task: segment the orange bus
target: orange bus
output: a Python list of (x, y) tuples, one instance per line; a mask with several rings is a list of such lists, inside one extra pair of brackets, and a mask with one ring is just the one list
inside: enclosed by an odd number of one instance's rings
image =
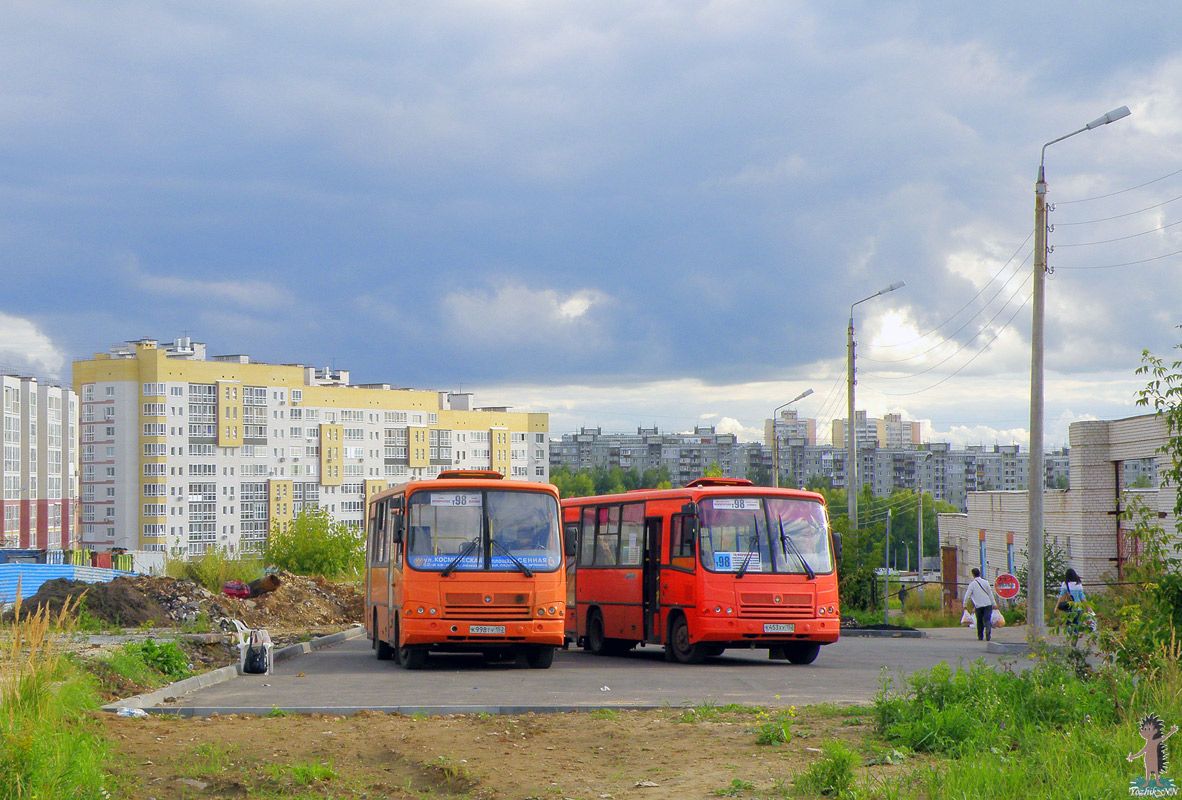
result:
[(564, 644), (565, 582), (557, 490), (550, 484), (506, 480), (496, 471), (444, 471), (437, 479), (412, 481), (375, 494), (369, 501), (367, 518), (366, 625), (379, 660), (393, 660), (408, 669), (422, 669), (430, 651), (477, 651), (491, 661), (514, 657), (534, 668), (550, 668), (556, 647)]
[(770, 657), (801, 665), (814, 662), (821, 646), (838, 641), (840, 620), (836, 566), (841, 557), (841, 536), (831, 531), (823, 496), (812, 492), (761, 487), (740, 479), (702, 478), (681, 489), (638, 490), (620, 494), (573, 498), (562, 501), (568, 553), (578, 551), (573, 573), (575, 608), (568, 608), (567, 635), (595, 654), (620, 654), (639, 644), (663, 644), (667, 660), (696, 664), (729, 648), (768, 649)]

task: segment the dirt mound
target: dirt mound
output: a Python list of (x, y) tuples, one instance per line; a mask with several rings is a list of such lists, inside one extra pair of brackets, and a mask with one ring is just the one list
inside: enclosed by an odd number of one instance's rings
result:
[(137, 576), (129, 578), (143, 594), (154, 599), (164, 607), (175, 624), (190, 624), (198, 621), (203, 614), (212, 624), (225, 630), (233, 630), (231, 619), (237, 619), (252, 628), (267, 628), (273, 630), (315, 630), (325, 628), (340, 628), (363, 620), (363, 594), (354, 585), (334, 584), (318, 576), (308, 577), (279, 571), (276, 575), (280, 585), (276, 590), (252, 599), (238, 598), (211, 592), (191, 581), (154, 576)]
[(146, 623), (164, 627), (202, 626), (206, 623), (226, 631), (233, 631), (232, 619), (238, 619), (251, 628), (267, 628), (272, 631), (318, 632), (345, 627), (363, 620), (363, 594), (356, 586), (332, 583), (320, 577), (307, 577), (280, 571), (276, 576), (281, 584), (276, 590), (252, 599), (241, 599), (210, 591), (193, 581), (160, 576), (135, 576), (119, 577), (107, 583), (88, 583), (66, 579), (50, 580), (24, 604), (27, 610), (46, 604), (56, 614), (66, 599), (85, 593), (84, 607), (87, 614), (112, 626), (136, 627)]
[(80, 603), (79, 608), (90, 616), (109, 624), (125, 627), (136, 627), (142, 624), (165, 625), (170, 624), (167, 610), (152, 598), (144, 595), (126, 578), (119, 578), (107, 583), (90, 583), (62, 578), (45, 582), (35, 594), (23, 602), (22, 607), (26, 612), (46, 606), (52, 615), (58, 614), (68, 599)]

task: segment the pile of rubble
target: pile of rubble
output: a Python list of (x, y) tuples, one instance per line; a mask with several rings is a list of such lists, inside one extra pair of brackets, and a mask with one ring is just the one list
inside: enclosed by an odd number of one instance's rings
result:
[(267, 628), (273, 631), (325, 632), (363, 621), (363, 591), (352, 584), (334, 584), (320, 577), (308, 577), (281, 572), (276, 574), (278, 588), (254, 598), (239, 598), (213, 592), (190, 580), (158, 576), (130, 576), (94, 584), (63, 579), (48, 582), (23, 605), (29, 610), (46, 604), (55, 613), (66, 599), (86, 594), (82, 604), (86, 614), (112, 626), (133, 627), (148, 624), (159, 627), (182, 627), (208, 624), (226, 631), (233, 630), (232, 619), (238, 619), (251, 628)]

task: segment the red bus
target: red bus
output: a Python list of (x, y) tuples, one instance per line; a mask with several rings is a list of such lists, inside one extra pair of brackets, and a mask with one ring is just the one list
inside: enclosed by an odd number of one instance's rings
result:
[(812, 492), (761, 487), (740, 479), (702, 478), (681, 489), (631, 491), (621, 494), (574, 498), (562, 501), (568, 552), (577, 551), (573, 573), (575, 608), (568, 608), (567, 634), (595, 654), (620, 654), (639, 644), (663, 644), (667, 660), (696, 664), (729, 648), (768, 649), (770, 657), (798, 664), (813, 663), (821, 646), (838, 641), (840, 620), (836, 566), (841, 556), (841, 534), (832, 533), (823, 496)]
[(557, 490), (550, 484), (506, 480), (496, 471), (444, 471), (437, 479), (407, 482), (376, 494), (369, 501), (367, 520), (366, 625), (379, 660), (391, 659), (408, 669), (422, 669), (431, 651), (475, 651), (494, 661), (512, 656), (534, 668), (550, 668), (556, 647), (563, 645), (566, 593)]

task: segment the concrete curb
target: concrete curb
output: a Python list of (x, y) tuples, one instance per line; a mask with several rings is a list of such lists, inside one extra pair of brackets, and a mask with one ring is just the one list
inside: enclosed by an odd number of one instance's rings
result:
[[(443, 716), (467, 714), (507, 715), (548, 714), (601, 711), (606, 709), (614, 711), (639, 711), (689, 709), (696, 707), (692, 703), (676, 706), (663, 703), (648, 703), (577, 705), (467, 705), (445, 706), (377, 706), (289, 707), (282, 709), (282, 713), (295, 715), (323, 714), (333, 716), (349, 716), (362, 712), (403, 715)], [(244, 715), (265, 716), (276, 712), (275, 707), (189, 707), (144, 709), (149, 713), (187, 718), (209, 717), (214, 714), (221, 716)], [(855, 703), (845, 703), (842, 705), (863, 705)]]
[[(237, 665), (230, 665), (182, 680), (148, 693), (114, 701), (101, 707), (103, 711), (117, 712), (119, 708), (128, 708), (148, 710), (158, 713), (172, 713), (170, 709), (156, 709), (151, 707), (157, 706), (168, 697), (176, 697), (230, 680), (239, 674)], [(273, 656), (275, 664), (326, 647), (364, 635), (364, 627), (356, 626), (345, 630), (275, 650)], [(267, 708), (263, 713), (272, 710)]]
[(910, 630), (902, 631), (863, 629), (850, 628), (852, 629), (841, 629), (839, 633), (839, 638), (844, 637), (879, 638), (929, 638), (925, 632), (918, 630)]

